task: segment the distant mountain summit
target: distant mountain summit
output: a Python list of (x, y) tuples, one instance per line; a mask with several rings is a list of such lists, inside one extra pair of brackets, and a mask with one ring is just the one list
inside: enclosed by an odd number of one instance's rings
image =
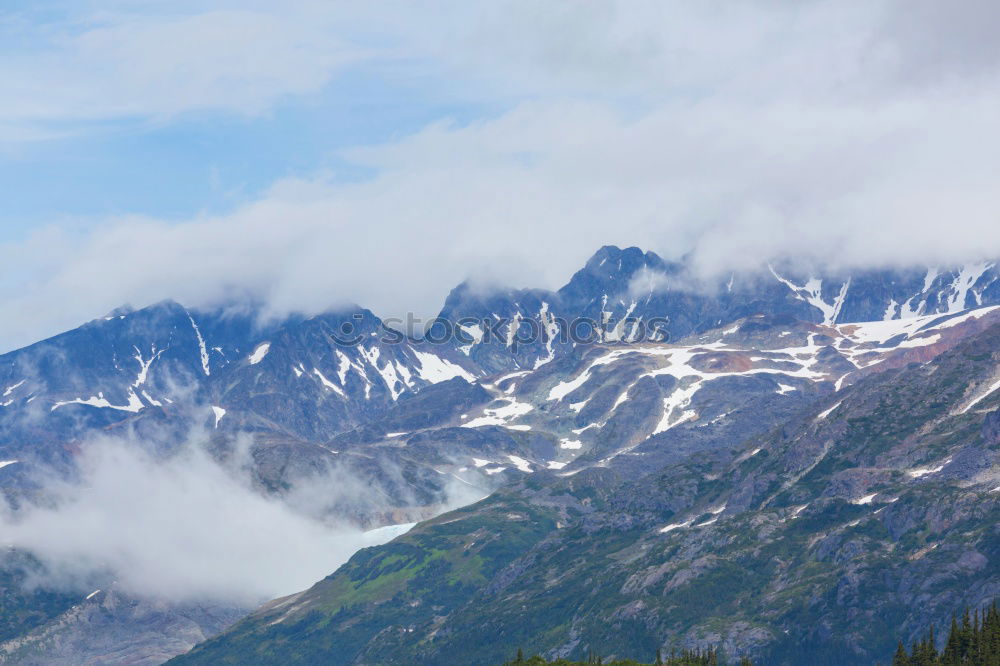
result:
[(290, 437), (325, 439), (377, 420), (401, 397), (455, 377), (470, 381), (504, 372), (528, 371), (593, 344), (676, 341), (754, 316), (787, 317), (803, 322), (826, 325), (907, 319), (920, 316), (957, 314), (968, 309), (1000, 304), (1000, 270), (994, 261), (946, 269), (872, 270), (844, 276), (802, 275), (785, 266), (768, 265), (755, 272), (734, 272), (694, 286), (688, 267), (639, 249), (604, 246), (557, 292), (533, 289), (481, 291), (462, 283), (449, 294), (438, 318), (448, 324), (441, 339), (410, 340), (386, 327), (376, 314), (361, 308), (309, 317), (295, 316), (265, 324), (252, 307), (194, 311), (170, 300), (140, 309), (122, 308), (71, 331), (0, 356), (0, 456), (16, 460), (24, 454), (44, 460), (65, 455), (66, 449), (45, 444), (79, 437), (93, 429), (111, 427), (147, 413), (179, 413), (181, 405), (214, 405), (213, 427), (276, 431)]
[[(982, 262), (959, 267), (867, 270), (845, 275), (802, 274), (789, 263), (762, 266), (759, 270), (723, 273), (708, 282), (694, 276), (686, 263), (667, 262), (652, 252), (605, 245), (557, 293), (540, 290), (509, 290), (482, 294), (463, 284), (451, 292), (439, 317), (454, 322), (466, 317), (486, 321), (504, 321), (502, 336), (464, 346), (465, 351), (485, 367), (494, 370), (532, 367), (553, 355), (549, 336), (535, 336), (532, 332), (552, 330), (554, 320), (569, 322), (583, 318), (602, 324), (598, 342), (636, 341), (643, 322), (666, 320), (665, 331), (675, 340), (754, 315), (788, 315), (802, 321), (829, 324), (892, 320), (932, 314), (946, 314), (1000, 303), (1000, 270), (996, 262)], [(515, 345), (518, 339), (534, 341)]]
[(470, 382), (501, 373), (530, 371), (596, 344), (676, 341), (726, 326), (749, 317), (779, 317), (826, 326), (955, 314), (974, 308), (1000, 304), (1000, 271), (994, 261), (947, 269), (873, 270), (844, 276), (802, 275), (785, 266), (769, 265), (755, 272), (734, 272), (694, 286), (688, 267), (639, 249), (604, 246), (557, 292), (533, 289), (481, 291), (462, 283), (449, 294), (438, 318), (447, 325), (442, 339), (409, 339), (388, 328), (375, 313), (360, 308), (265, 323), (251, 306), (194, 311), (170, 300), (140, 309), (122, 308), (71, 331), (0, 356), (0, 458), (71, 461), (71, 449), (62, 445), (98, 428), (114, 428), (142, 418), (192, 418), (188, 406), (213, 407), (204, 420), (213, 430), (279, 433), (280, 437), (320, 441), (379, 421), (403, 397), (454, 378)]

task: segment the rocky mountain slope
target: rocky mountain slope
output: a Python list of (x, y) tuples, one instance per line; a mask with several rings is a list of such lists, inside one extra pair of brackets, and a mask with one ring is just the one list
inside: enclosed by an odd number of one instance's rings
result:
[[(761, 437), (825, 400), (914, 364), (925, 364), (990, 328), (1000, 317), (1000, 270), (991, 262), (950, 269), (880, 270), (847, 275), (812, 275), (789, 263), (702, 281), (684, 263), (672, 263), (635, 248), (604, 247), (559, 291), (454, 289), (425, 340), (407, 339), (364, 308), (266, 321), (251, 305), (199, 312), (169, 301), (138, 310), (122, 309), (60, 336), (0, 356), (0, 488), (12, 506), (46, 500), (39, 469), (73, 478), (77, 458), (96, 433), (124, 437), (165, 457), (196, 439), (223, 461), (247, 443), (257, 490), (279, 497), (294, 483), (336, 469), (372, 491), (342, 494), (322, 511), (366, 528), (435, 517), (457, 491), (472, 499), (498, 490), (483, 507), (517, 495), (523, 507), (510, 513), (566, 525), (569, 507), (588, 513), (610, 492), (637, 501), (648, 495), (663, 520), (693, 499), (654, 498), (639, 481), (655, 473), (674, 475), (691, 491), (690, 465), (728, 465), (750, 438)], [(85, 592), (55, 595), (34, 614), (24, 614), (9, 639), (61, 636), (60, 645), (72, 644), (67, 613), (84, 601)], [(2, 585), (21, 611), (34, 603), (13, 574)], [(557, 500), (555, 512), (537, 497), (583, 487), (584, 496)], [(173, 617), (160, 608), (164, 635), (185, 624), (184, 608)], [(478, 590), (493, 574), (478, 572), (464, 583)], [(774, 639), (731, 643), (772, 650)], [(592, 548), (586, 530), (576, 548)], [(222, 626), (205, 624), (205, 637)], [(686, 645), (700, 642), (684, 633)]]
[[(501, 662), (512, 644), (553, 656), (580, 656), (588, 652), (648, 658), (659, 647), (720, 645), (730, 654), (752, 654), (769, 663), (866, 663), (891, 657), (899, 627), (917, 634), (931, 621), (942, 622), (957, 608), (980, 605), (1000, 594), (1000, 419), (1000, 326), (994, 323), (929, 361), (883, 370), (832, 393), (734, 444), (682, 455), (670, 464), (618, 470), (614, 460), (570, 474), (540, 471), (470, 507), (430, 520), (387, 546), (363, 551), (338, 571), (302, 594), (270, 603), (227, 632), (171, 663), (314, 663), (320, 656), (329, 663), (459, 663), (474, 659)], [(691, 431), (701, 427), (691, 420), (674, 428)]]
[(29, 664), (41, 666), (92, 664), (131, 664), (149, 666), (159, 664), (225, 629), (245, 615), (245, 609), (228, 605), (208, 603), (192, 603), (180, 604), (147, 599), (139, 599), (113, 588), (108, 590), (94, 590), (53, 620), (27, 634), (0, 644), (0, 661), (6, 663)]

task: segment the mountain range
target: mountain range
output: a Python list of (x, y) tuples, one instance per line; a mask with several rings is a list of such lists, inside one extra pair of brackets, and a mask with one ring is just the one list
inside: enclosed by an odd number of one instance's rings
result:
[[(811, 272), (789, 261), (703, 279), (688, 266), (635, 248), (602, 247), (559, 291), (486, 289), (463, 283), (449, 294), (438, 319), (421, 338), (406, 337), (360, 306), (319, 315), (265, 319), (253, 304), (194, 310), (173, 302), (114, 312), (51, 339), (0, 356), (0, 488), (14, 509), (47, 498), (38, 470), (75, 478), (77, 458), (95, 434), (126, 436), (166, 457), (197, 434), (221, 460), (248, 441), (255, 488), (278, 498), (296, 482), (336, 468), (372, 490), (344, 495), (322, 511), (365, 528), (424, 521), (385, 545), (367, 548), (309, 589), (251, 610), (223, 605), (165, 605), (112, 588), (95, 595), (24, 587), (33, 554), (13, 550), (3, 566), (0, 658), (19, 663), (105, 663), (126, 651), (131, 663), (156, 663), (194, 647), (176, 663), (500, 663), (519, 647), (548, 656), (581, 658), (591, 653), (649, 659), (657, 648), (712, 647), (772, 663), (869, 663), (890, 658), (897, 638), (909, 639), (958, 610), (1000, 597), (1000, 461), (1000, 267), (992, 261), (957, 267)], [(155, 627), (137, 647), (125, 647), (142, 621)], [(476, 502), (451, 511), (456, 486)]]

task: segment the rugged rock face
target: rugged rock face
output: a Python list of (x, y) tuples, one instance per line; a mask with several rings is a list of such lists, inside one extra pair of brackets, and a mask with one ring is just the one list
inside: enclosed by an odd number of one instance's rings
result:
[(1000, 446), (1000, 410), (996, 410), (987, 414), (983, 426), (983, 438), (987, 445), (993, 447)]
[(206, 639), (217, 634), (245, 615), (248, 609), (208, 604), (172, 604), (160, 601), (136, 599), (111, 588), (107, 591), (97, 590), (48, 623), (21, 637), (0, 644), (0, 663), (28, 664), (42, 666), (119, 663), (154, 666)]

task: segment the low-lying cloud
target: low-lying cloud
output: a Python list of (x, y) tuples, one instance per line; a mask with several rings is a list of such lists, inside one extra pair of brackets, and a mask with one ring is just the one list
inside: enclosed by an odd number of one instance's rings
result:
[[(358, 483), (331, 472), (295, 489), (292, 501), (262, 495), (252, 487), (249, 474), (239, 465), (220, 464), (194, 443), (165, 458), (147, 453), (137, 442), (120, 439), (102, 439), (87, 446), (79, 459), (80, 478), (74, 482), (49, 480), (46, 503), (3, 513), (0, 522), (4, 543), (32, 553), (43, 562), (45, 574), (36, 582), (47, 587), (78, 587), (101, 579), (114, 578), (118, 587), (132, 594), (170, 601), (208, 601), (250, 605), (304, 589), (333, 571), (359, 549), (390, 539), (392, 531), (369, 532), (322, 514), (322, 508), (340, 493), (355, 493)], [(477, 498), (461, 497), (462, 502)]]

